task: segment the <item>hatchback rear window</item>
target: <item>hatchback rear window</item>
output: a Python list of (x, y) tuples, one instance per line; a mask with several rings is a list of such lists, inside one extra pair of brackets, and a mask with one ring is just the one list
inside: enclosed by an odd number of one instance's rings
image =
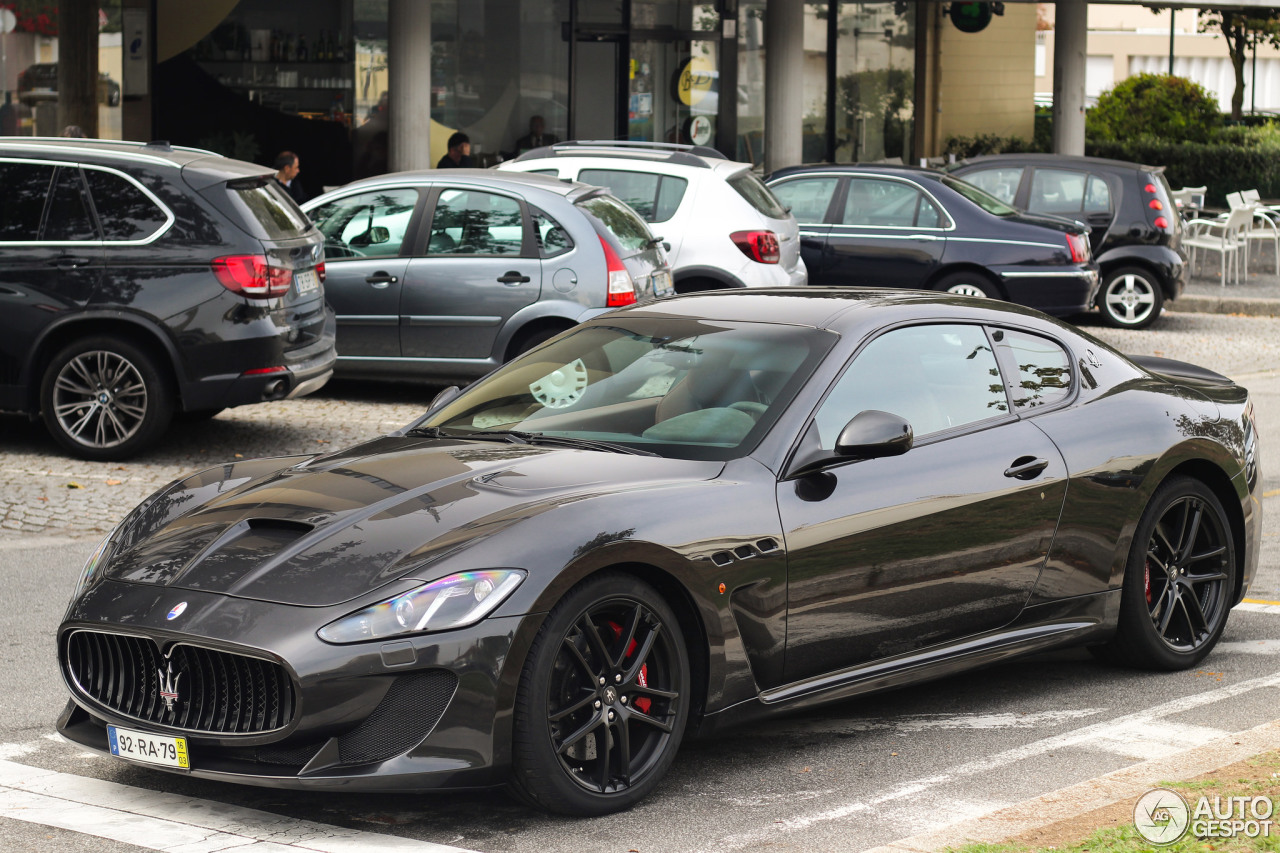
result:
[(743, 171), (728, 179), (727, 183), (755, 209), (764, 216), (775, 219), (781, 219), (786, 218), (787, 212), (761, 180), (749, 171)]
[(644, 221), (631, 209), (610, 195), (595, 195), (575, 203), (597, 226), (612, 235), (625, 250), (638, 251), (647, 247), (652, 239), (652, 235)]
[(228, 193), (237, 211), (243, 218), (257, 236), (273, 239), (286, 239), (300, 236), (312, 227), (311, 222), (290, 197), (267, 176), (267, 178), (231, 181), (227, 185)]
[(578, 181), (608, 188), (612, 194), (632, 207), (646, 222), (653, 223), (665, 222), (674, 215), (687, 188), (688, 181), (683, 178), (652, 173), (605, 169), (584, 169), (579, 173)]

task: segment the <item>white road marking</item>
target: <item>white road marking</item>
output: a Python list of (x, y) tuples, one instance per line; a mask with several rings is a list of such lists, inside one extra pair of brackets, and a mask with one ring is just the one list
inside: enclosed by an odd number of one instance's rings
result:
[(1219, 642), (1214, 650), (1215, 655), (1223, 653), (1238, 653), (1272, 655), (1280, 654), (1280, 639), (1265, 639), (1267, 640), (1247, 641)]
[(0, 759), (0, 817), (59, 828), (170, 853), (214, 853), (233, 850), (251, 853), (438, 853), (474, 853), (461, 848), (300, 820), (251, 809), (42, 769)]
[(917, 733), (934, 730), (984, 730), (1046, 727), (1100, 714), (1108, 710), (1104, 708), (1086, 708), (1028, 713), (962, 714), (928, 714), (897, 717), (844, 720), (820, 720), (786, 725), (787, 732), (847, 733), (877, 731), (892, 731), (898, 733)]
[[(1274, 674), (1171, 700), (1140, 711), (1046, 738), (958, 765), (935, 775), (903, 783), (881, 795), (868, 800), (843, 804), (718, 840), (713, 844), (716, 851), (759, 847), (768, 842), (780, 832), (792, 832), (823, 823), (840, 820), (853, 814), (919, 795), (931, 789), (971, 777), (989, 774), (1023, 760), (1070, 747), (1106, 747), (1110, 734), (1120, 727), (1164, 725), (1160, 719), (1261, 689), (1280, 687), (1280, 674)], [(939, 813), (935, 827), (921, 826), (921, 830), (940, 827), (950, 822), (945, 815)], [(992, 803), (989, 809), (994, 810), (1009, 803)]]
[(1245, 601), (1235, 606), (1233, 610), (1252, 612), (1271, 613), (1275, 614), (1280, 613), (1280, 605), (1267, 604)]
[(1148, 760), (1170, 756), (1226, 736), (1229, 732), (1219, 729), (1174, 723), (1166, 720), (1152, 721), (1139, 720), (1122, 723), (1102, 730), (1089, 740), (1087, 746), (1094, 747), (1136, 760)]

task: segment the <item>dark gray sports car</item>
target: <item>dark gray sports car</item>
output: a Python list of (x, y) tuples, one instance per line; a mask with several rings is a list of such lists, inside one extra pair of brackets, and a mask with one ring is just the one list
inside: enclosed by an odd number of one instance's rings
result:
[(629, 807), (658, 784), (686, 733), (948, 674), (1032, 651), (1082, 643), (1109, 661), (1169, 671), (1193, 666), (1211, 651), (1257, 566), (1261, 520), (1256, 432), (1246, 390), (1214, 372), (1165, 359), (1128, 359), (1076, 329), (1017, 306), (934, 293), (811, 289), (706, 293), (602, 315), (545, 343), (462, 392), (447, 391), (409, 428), (333, 454), (232, 462), (174, 482), (133, 511), (91, 556), (58, 634), (58, 658), (72, 697), (57, 727), (76, 744), (162, 769), (216, 779), (292, 788), (395, 791), (500, 785), (547, 809), (585, 816)]

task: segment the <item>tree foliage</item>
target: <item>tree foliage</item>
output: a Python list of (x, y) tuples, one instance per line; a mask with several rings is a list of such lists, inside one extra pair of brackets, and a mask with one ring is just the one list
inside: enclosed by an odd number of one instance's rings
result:
[(1123, 141), (1141, 136), (1151, 136), (1176, 140), (1206, 142), (1221, 120), (1216, 99), (1200, 85), (1188, 79), (1175, 76), (1143, 73), (1131, 76), (1100, 96), (1097, 105), (1088, 112), (1086, 119), (1086, 134), (1089, 139), (1100, 141)]
[(1234, 73), (1235, 84), (1231, 101), (1231, 118), (1238, 121), (1242, 116), (1245, 87), (1244, 67), (1248, 52), (1256, 45), (1265, 44), (1280, 47), (1280, 8), (1270, 7), (1256, 7), (1245, 10), (1201, 9), (1198, 13), (1198, 27), (1201, 32), (1221, 33), (1226, 42)]

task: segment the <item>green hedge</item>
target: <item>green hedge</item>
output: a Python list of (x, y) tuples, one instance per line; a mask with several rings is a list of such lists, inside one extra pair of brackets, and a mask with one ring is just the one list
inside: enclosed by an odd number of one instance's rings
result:
[(1225, 195), (1230, 192), (1256, 188), (1264, 199), (1280, 199), (1280, 147), (1269, 128), (1260, 134), (1254, 128), (1232, 128), (1216, 135), (1215, 140), (1207, 143), (1175, 142), (1148, 137), (1122, 142), (1086, 141), (1086, 154), (1156, 166), (1165, 165), (1165, 174), (1172, 188), (1188, 186), (1207, 186), (1207, 204), (1226, 207)]

